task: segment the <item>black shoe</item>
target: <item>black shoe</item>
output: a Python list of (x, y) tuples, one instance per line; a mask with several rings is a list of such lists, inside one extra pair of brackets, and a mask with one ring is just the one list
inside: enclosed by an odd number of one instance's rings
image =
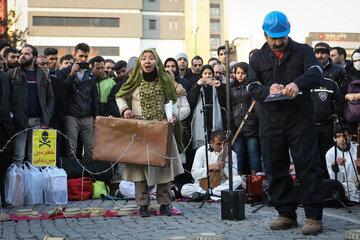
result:
[(196, 202), (200, 202), (204, 200), (205, 200), (206, 196), (206, 194), (198, 193), (200, 192), (197, 192), (193, 193), (191, 200), (192, 201)]
[(150, 213), (148, 209), (148, 205), (141, 205), (140, 208), (139, 213), (141, 217), (149, 217), (150, 215)]
[(169, 205), (161, 205), (160, 208), (160, 214), (162, 215), (171, 216), (172, 214), (169, 208)]
[(1, 201), (2, 208), (6, 209), (10, 209), (14, 207), (13, 205), (8, 203), (4, 201), (2, 203)]

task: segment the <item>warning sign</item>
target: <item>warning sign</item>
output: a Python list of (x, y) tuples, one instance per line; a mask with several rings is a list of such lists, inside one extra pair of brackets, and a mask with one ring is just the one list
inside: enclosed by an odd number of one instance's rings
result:
[(56, 165), (56, 130), (33, 130), (33, 145), (32, 160), (32, 164), (35, 166), (52, 166)]

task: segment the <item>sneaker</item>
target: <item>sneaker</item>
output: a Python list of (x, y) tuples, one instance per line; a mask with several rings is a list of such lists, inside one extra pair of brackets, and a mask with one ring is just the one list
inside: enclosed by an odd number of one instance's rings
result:
[(305, 224), (302, 228), (302, 234), (307, 235), (316, 235), (320, 232), (322, 231), (322, 220), (307, 219), (306, 223)]
[(149, 217), (150, 215), (150, 213), (148, 209), (148, 205), (141, 205), (139, 211), (140, 216), (143, 217)]
[(278, 217), (277, 219), (270, 223), (269, 227), (273, 230), (282, 230), (290, 228), (293, 228), (298, 226), (298, 223), (296, 219), (293, 219), (285, 217)]
[(123, 198), (125, 197), (121, 194), (120, 189), (117, 189), (115, 192), (115, 197), (119, 198)]
[(170, 210), (169, 205), (161, 205), (160, 208), (160, 214), (162, 215), (171, 216), (172, 214)]

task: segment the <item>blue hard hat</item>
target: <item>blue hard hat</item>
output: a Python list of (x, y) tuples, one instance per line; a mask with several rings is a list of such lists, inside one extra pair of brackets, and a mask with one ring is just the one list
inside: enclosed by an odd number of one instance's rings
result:
[(265, 16), (263, 25), (262, 27), (265, 33), (269, 36), (273, 38), (278, 38), (286, 36), (290, 33), (290, 24), (286, 16), (286, 15), (281, 12), (277, 11), (273, 11), (271, 12)]

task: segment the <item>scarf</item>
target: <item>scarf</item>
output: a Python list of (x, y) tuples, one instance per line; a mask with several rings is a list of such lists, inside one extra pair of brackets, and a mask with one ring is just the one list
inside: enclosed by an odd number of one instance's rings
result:
[[(192, 144), (193, 149), (197, 149), (201, 146), (205, 145), (205, 134), (203, 124), (204, 126), (204, 119), (202, 111), (203, 106), (201, 97), (200, 93), (199, 96), (197, 104), (194, 110), (194, 119), (192, 124), (193, 142), (193, 146)], [(223, 129), (223, 125), (220, 105), (218, 101), (216, 88), (212, 85), (212, 99), (213, 103), (212, 108), (212, 131), (218, 130), (222, 130)], [(202, 93), (205, 98), (205, 96), (203, 88), (203, 86), (200, 90)]]

